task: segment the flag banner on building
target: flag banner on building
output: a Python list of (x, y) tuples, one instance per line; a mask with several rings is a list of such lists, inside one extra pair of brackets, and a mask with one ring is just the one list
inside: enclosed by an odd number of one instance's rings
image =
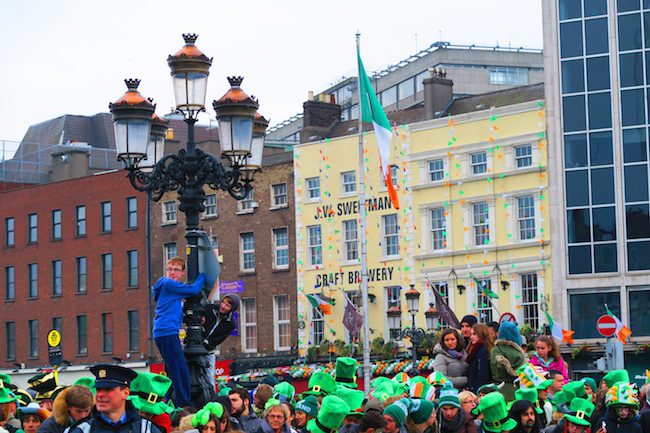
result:
[(556, 340), (571, 344), (573, 343), (573, 339), (574, 331), (570, 330), (566, 330), (562, 329), (558, 323), (552, 318), (548, 311), (545, 312), (547, 318), (548, 324), (551, 331), (551, 334)]
[(618, 339), (624, 344), (627, 342), (627, 338), (632, 335), (632, 331), (622, 323), (620, 319), (615, 315), (611, 311), (605, 303), (606, 313), (614, 319), (616, 324), (616, 329), (615, 333)]
[(392, 137), (392, 129), (387, 116), (372, 87), (371, 81), (367, 75), (360, 56), (360, 52), (357, 52), (358, 58), (361, 116), (362, 121), (372, 123), (375, 133), (379, 153), (381, 168), (382, 172), (392, 205), (395, 209), (399, 209), (399, 203), (397, 193), (394, 185), (392, 179), (390, 163), (390, 141)]
[(498, 299), (498, 295), (489, 288), (486, 281), (482, 282), (479, 281), (476, 277), (472, 276), (473, 279), (477, 285), (477, 286), (482, 292), (484, 294), (488, 297), (494, 299)]
[(317, 308), (325, 315), (331, 315), (331, 307), (330, 303), (317, 294), (309, 295), (308, 293), (307, 297), (313, 308)]
[(427, 283), (431, 288), (433, 292), (435, 299), (435, 303), (440, 319), (440, 321), (453, 328), (460, 329), (461, 327), (459, 320), (453, 311), (449, 306), (444, 300), (442, 296), (439, 292), (439, 287), (433, 284), (427, 279)]
[(363, 324), (363, 317), (358, 311), (356, 307), (350, 300), (347, 296), (345, 296), (346, 302), (346, 306), (344, 312), (343, 320), (343, 324), (350, 333), (355, 339), (358, 339), (360, 330)]

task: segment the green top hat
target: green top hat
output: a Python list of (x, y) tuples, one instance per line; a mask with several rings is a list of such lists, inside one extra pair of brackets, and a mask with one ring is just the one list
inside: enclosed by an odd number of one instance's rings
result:
[(274, 397), (282, 401), (282, 397), (289, 403), (293, 402), (294, 397), (295, 393), (295, 387), (286, 381), (282, 381), (275, 385), (274, 390)]
[(75, 381), (73, 385), (78, 386), (84, 386), (90, 389), (93, 395), (97, 394), (96, 393), (95, 384), (95, 378), (93, 377), (83, 376), (85, 377), (81, 377)]
[(10, 403), (11, 402), (15, 401), (15, 397), (12, 394), (8, 386), (5, 386), (3, 382), (1, 380), (0, 383), (0, 404)]
[(570, 402), (574, 398), (579, 398), (583, 399), (588, 398), (585, 388), (584, 382), (580, 381), (574, 381), (566, 383), (561, 389), (568, 395)]
[(445, 383), (450, 382), (443, 374), (437, 371), (433, 371), (428, 377), (428, 380), (431, 386), (443, 386)]
[(490, 432), (497, 433), (513, 430), (517, 425), (516, 421), (508, 417), (505, 399), (501, 393), (497, 392), (493, 392), (484, 396), (480, 401), (476, 411), (484, 415), (482, 426), (485, 430)]
[(11, 384), (11, 376), (7, 374), (0, 374), (0, 382), (2, 382), (4, 386), (9, 387)]
[(307, 426), (307, 430), (311, 433), (336, 433), (341, 426), (345, 418), (351, 410), (347, 403), (340, 398), (334, 395), (328, 395), (322, 400), (322, 404), (317, 417), (308, 421)]
[(416, 398), (429, 400), (433, 400), (435, 393), (435, 388), (428, 384), (428, 382), (412, 381), (409, 388), (409, 396), (412, 398)]
[(536, 388), (520, 388), (515, 391), (515, 400), (508, 403), (507, 407), (510, 409), (512, 405), (516, 401), (522, 400), (526, 400), (530, 401), (534, 405), (536, 413), (539, 414), (545, 413), (541, 407), (540, 408), (538, 392)]
[(347, 403), (350, 408), (350, 413), (347, 415), (359, 415), (363, 416), (363, 412), (358, 411), (362, 406), (365, 396), (363, 391), (351, 389), (341, 385), (338, 385), (335, 390), (333, 394), (339, 397)]
[(388, 378), (383, 376), (379, 376), (381, 377), (377, 377), (371, 380), (370, 385), (371, 390), (375, 389), (380, 386), (380, 384), (384, 383), (385, 382), (389, 382), (392, 380)]
[(303, 392), (302, 395), (312, 395), (323, 396), (328, 395), (334, 392), (336, 385), (335, 381), (331, 375), (327, 373), (322, 372), (318, 372), (311, 375), (308, 384), (308, 390)]
[(543, 390), (549, 387), (553, 383), (553, 379), (547, 379), (539, 373), (533, 364), (529, 363), (523, 365), (516, 370), (517, 374), (523, 387), (530, 388), (535, 388), (539, 390)]
[(403, 383), (410, 384), (410, 378), (407, 373), (403, 372), (399, 372), (401, 373), (397, 373), (392, 379), (394, 381), (399, 383)]
[(571, 402), (570, 409), (572, 413), (575, 413), (575, 415), (571, 414), (566, 414), (562, 417), (571, 423), (587, 427), (591, 426), (590, 419), (592, 414), (596, 407), (588, 400), (577, 398)]
[(137, 409), (143, 412), (158, 415), (166, 412), (169, 408), (168, 404), (164, 401), (165, 396), (172, 385), (172, 381), (168, 377), (153, 373), (145, 372), (141, 372), (131, 383), (131, 391), (130, 400)]
[(227, 397), (232, 389), (233, 388), (231, 388), (227, 386), (224, 386), (219, 388), (218, 396), (225, 396)]
[(356, 381), (357, 377), (356, 370), (357, 372), (357, 363), (356, 359), (349, 357), (340, 357), (336, 360), (334, 380), (340, 384), (349, 388), (356, 389), (357, 387)]
[(302, 400), (301, 400), (296, 404), (295, 409), (297, 411), (301, 411), (308, 415), (312, 417), (316, 417), (318, 413), (318, 401), (316, 397), (312, 395), (308, 395)]
[(629, 375), (627, 371), (623, 369), (613, 370), (607, 373), (602, 379), (605, 383), (608, 389), (610, 388), (619, 382), (623, 382), (630, 383)]
[(555, 393), (552, 397), (551, 403), (552, 403), (554, 410), (558, 410), (561, 411), (561, 406), (566, 405), (571, 401), (568, 395), (563, 391), (560, 391)]
[(390, 380), (385, 382), (381, 382), (380, 384), (376, 389), (371, 392), (372, 396), (378, 399), (382, 402), (386, 401), (390, 397), (402, 394), (402, 386)]
[(613, 405), (623, 405), (632, 407), (639, 410), (639, 404), (638, 393), (636, 389), (636, 385), (628, 382), (618, 382), (609, 388), (606, 395), (606, 406), (609, 407)]

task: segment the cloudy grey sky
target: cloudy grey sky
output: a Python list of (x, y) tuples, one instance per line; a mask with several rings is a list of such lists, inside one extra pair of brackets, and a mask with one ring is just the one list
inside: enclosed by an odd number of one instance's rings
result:
[(460, 44), (495, 45), (532, 48), (542, 48), (541, 0), (401, 0), (397, 1), (335, 0), (318, 1), (310, 0), (189, 1), (151, 0), (23, 0), (0, 2), (0, 51), (3, 57), (0, 85), (0, 140), (20, 140), (29, 126), (65, 114), (90, 115), (107, 110), (108, 103), (117, 99), (125, 90), (122, 79), (133, 76), (142, 79), (141, 92), (157, 101), (159, 114), (167, 113), (173, 103), (173, 93), (166, 59), (183, 45), (181, 34), (187, 32), (199, 33), (197, 46), (209, 56), (214, 57), (208, 89), (209, 110), (200, 121), (206, 124), (214, 114), (210, 104), (227, 90), (226, 76), (236, 74), (245, 76), (243, 88), (260, 99), (260, 112), (275, 124), (301, 111), (309, 89), (318, 93), (342, 77), (356, 74), (355, 33), (361, 31), (362, 57), (368, 71), (380, 70), (407, 57), (439, 40)]

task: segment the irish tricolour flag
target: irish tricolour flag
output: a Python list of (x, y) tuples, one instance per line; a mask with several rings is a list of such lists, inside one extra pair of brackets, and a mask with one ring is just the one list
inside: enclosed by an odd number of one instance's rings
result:
[(363, 122), (372, 122), (374, 128), (380, 159), (381, 168), (391, 202), (395, 209), (399, 209), (399, 204), (396, 190), (392, 182), (392, 178), (390, 170), (390, 141), (392, 137), (392, 130), (388, 119), (372, 87), (371, 82), (365, 71), (359, 52), (357, 52), (358, 56), (359, 81), (360, 93), (361, 117)]
[(551, 334), (554, 338), (558, 340), (569, 344), (573, 344), (573, 337), (574, 331), (570, 330), (566, 330), (562, 329), (560, 325), (556, 322), (554, 320), (547, 310), (545, 313), (548, 321), (548, 324), (551, 330)]
[(622, 323), (620, 319), (611, 312), (606, 303), (605, 305), (606, 313), (613, 318), (616, 324), (616, 330), (615, 332), (618, 339), (624, 344), (625, 344), (628, 337), (632, 335), (632, 331)]
[(330, 303), (317, 294), (311, 295), (306, 295), (313, 308), (320, 310), (323, 315), (327, 315), (331, 314), (331, 308)]

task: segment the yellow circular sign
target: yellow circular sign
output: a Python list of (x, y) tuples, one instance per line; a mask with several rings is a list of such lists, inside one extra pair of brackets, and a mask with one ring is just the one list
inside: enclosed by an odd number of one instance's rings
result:
[(51, 330), (48, 334), (47, 338), (48, 344), (51, 347), (55, 347), (59, 345), (61, 341), (61, 335), (59, 331), (55, 330)]

